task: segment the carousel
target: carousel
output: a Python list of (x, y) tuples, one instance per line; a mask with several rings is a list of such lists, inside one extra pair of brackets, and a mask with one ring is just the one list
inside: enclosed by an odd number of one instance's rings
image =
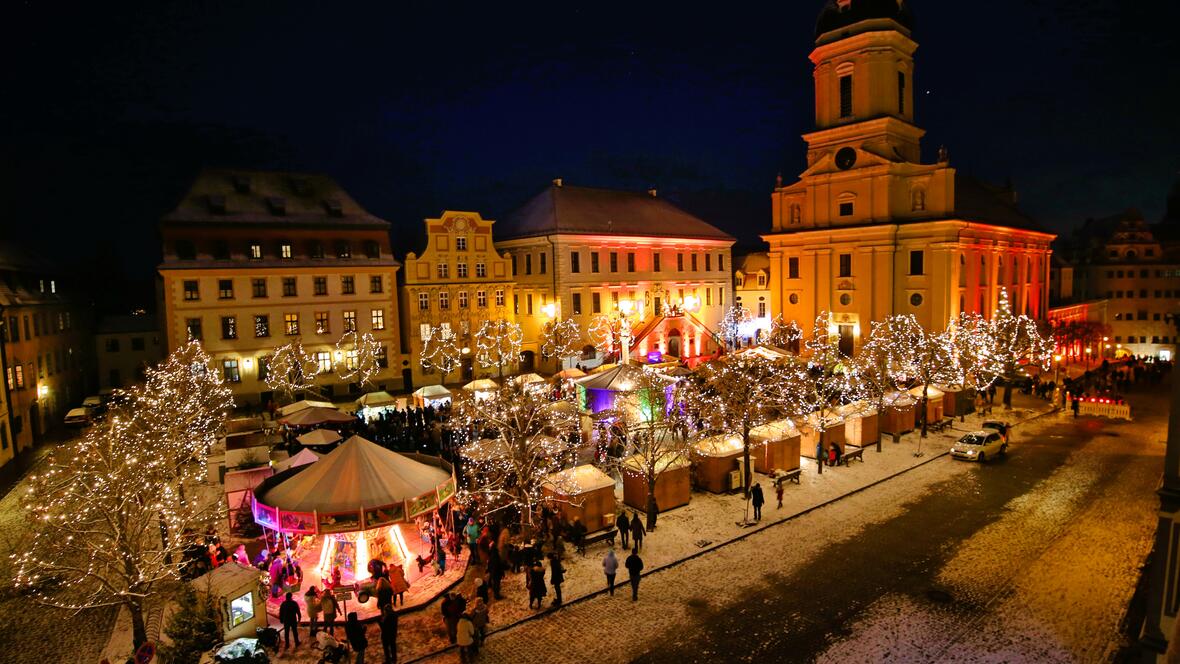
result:
[[(433, 536), (437, 529), (439, 508), (454, 498), (455, 482), (451, 466), (439, 458), (393, 452), (355, 435), (314, 463), (293, 467), (264, 481), (255, 489), (252, 506), (255, 520), (302, 569), (302, 580), (293, 593), (302, 605), (307, 588), (330, 589), (338, 596), (359, 603), (354, 609), (363, 618), (377, 614), (368, 563), (377, 559), (389, 566), (401, 566), (412, 588), (407, 597), (438, 584), (414, 582), (433, 573), (432, 567), (419, 562), (431, 559)], [(277, 610), (283, 594), (270, 600), (272, 612)]]

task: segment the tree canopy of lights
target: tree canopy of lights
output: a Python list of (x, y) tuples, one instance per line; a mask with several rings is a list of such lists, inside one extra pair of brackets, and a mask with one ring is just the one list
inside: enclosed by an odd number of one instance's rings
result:
[(548, 391), (531, 390), (510, 381), (482, 399), (466, 398), (455, 402), (452, 413), (452, 422), (461, 424), (472, 439), (460, 449), (467, 486), (462, 498), (475, 504), (480, 512), (485, 514), (499, 509), (514, 508), (520, 512), (522, 523), (532, 524), (538, 506), (546, 497), (543, 489), (550, 487), (568, 496), (575, 488), (553, 479), (553, 474), (575, 463), (578, 446), (579, 422), (576, 405), (569, 399), (551, 400)]
[(313, 355), (307, 351), (299, 339), (293, 340), (274, 349), (269, 361), (265, 382), (270, 389), (285, 396), (291, 402), (298, 393), (308, 393), (319, 394), (316, 379), (321, 369), (319, 363)]
[(996, 356), (991, 322), (977, 313), (963, 312), (952, 323), (950, 330), (956, 361), (961, 377), (956, 383), (973, 390), (987, 390), (995, 381), (1003, 369), (1000, 359)]
[(382, 345), (369, 333), (359, 334), (353, 330), (344, 334), (336, 345), (337, 351), (343, 360), (337, 363), (337, 374), (342, 381), (357, 384), (362, 387), (369, 385), (381, 369)]
[(927, 411), (929, 388), (934, 385), (956, 384), (962, 372), (956, 360), (951, 330), (930, 331), (921, 326), (912, 314), (890, 316), (878, 324), (887, 328), (881, 332), (889, 342), (886, 347), (894, 371), (907, 383), (915, 383), (923, 388), (920, 403), (921, 437), (925, 438), (928, 432)]
[(33, 531), (32, 540), (14, 555), (14, 584), (45, 604), (75, 610), (122, 606), (129, 612), (135, 647), (146, 641), (145, 607), (165, 584), (179, 580), (186, 547), (192, 543), (192, 532), (203, 532), (210, 521), (220, 515), (221, 500), (192, 486), (205, 469), (208, 446), (233, 398), (197, 342), (192, 340), (148, 373), (145, 384), (130, 391), (126, 402), (111, 408), (105, 421), (91, 428), (75, 443), (62, 446), (48, 458), (42, 470), (31, 477), (29, 491), (21, 498)]
[(543, 358), (557, 358), (560, 367), (560, 360), (577, 353), (582, 331), (573, 319), (563, 319), (548, 322), (542, 331), (541, 339), (542, 343), (541, 352)]
[(519, 361), (523, 340), (523, 334), (520, 324), (503, 319), (485, 320), (474, 336), (476, 347), (476, 360), (484, 367), (496, 367), (499, 378), (503, 379), (505, 366), (510, 366)]
[(897, 354), (891, 346), (898, 341), (890, 335), (896, 330), (896, 326), (889, 325), (887, 321), (873, 323), (868, 339), (853, 360), (856, 373), (864, 392), (865, 398), (874, 402), (877, 413), (884, 413), (888, 396), (895, 392), (907, 389), (910, 376), (905, 370), (894, 363)]
[(745, 329), (753, 318), (751, 312), (747, 309), (736, 304), (727, 309), (718, 325), (718, 335), (725, 344), (727, 349), (732, 350), (740, 347), (744, 337)]
[(766, 343), (780, 349), (797, 351), (803, 337), (803, 331), (795, 320), (786, 321), (780, 312), (772, 321), (770, 329), (765, 339)]
[(451, 328), (443, 326), (436, 326), (431, 328), (429, 332), (422, 340), (422, 348), (420, 354), (420, 363), (423, 369), (428, 372), (437, 371), (442, 375), (440, 382), (445, 383), (446, 377), (460, 365), (462, 360), (463, 350), (458, 344), (456, 335)]
[(792, 384), (797, 388), (793, 401), (799, 413), (811, 413), (806, 425), (820, 433), (821, 441), (825, 431), (834, 426), (844, 426), (837, 410), (843, 405), (865, 400), (865, 386), (857, 371), (857, 366), (840, 350), (840, 337), (831, 323), (829, 314), (823, 311), (815, 320), (811, 336), (805, 342), (807, 357), (804, 377)]
[(622, 340), (624, 329), (629, 330), (629, 321), (623, 316), (612, 316), (604, 314), (593, 315), (588, 331), (589, 339), (596, 349), (608, 358), (621, 357), (622, 352), (629, 352), (622, 348)]

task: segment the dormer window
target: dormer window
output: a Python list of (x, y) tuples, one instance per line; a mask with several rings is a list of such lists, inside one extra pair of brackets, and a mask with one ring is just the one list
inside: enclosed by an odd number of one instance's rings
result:
[(762, 274), (757, 274), (757, 286), (761, 287), (766, 285), (766, 277)]
[(279, 244), (279, 252), (280, 258), (285, 259), (289, 259), (293, 258), (293, 251), (292, 244), (288, 241), (284, 241)]
[(231, 258), (229, 244), (226, 240), (215, 240), (213, 244), (213, 257), (218, 260), (228, 260)]
[(342, 217), (343, 215), (342, 205), (340, 201), (335, 199), (329, 199), (324, 201), (325, 208), (329, 215), (333, 217)]
[(378, 242), (371, 240), (367, 240), (364, 245), (366, 256), (371, 259), (376, 259), (380, 258), (380, 246)]
[(338, 258), (345, 259), (351, 258), (351, 245), (346, 241), (338, 241), (336, 245), (336, 253)]
[(271, 214), (277, 216), (282, 216), (286, 214), (286, 203), (285, 198), (276, 196), (267, 197), (267, 204)]
[(249, 244), (248, 252), (250, 259), (255, 260), (260, 260), (263, 256), (262, 245), (258, 242), (253, 242)]
[(318, 241), (311, 241), (308, 246), (308, 253), (311, 258), (316, 259), (324, 259), (324, 248), (322, 243)]

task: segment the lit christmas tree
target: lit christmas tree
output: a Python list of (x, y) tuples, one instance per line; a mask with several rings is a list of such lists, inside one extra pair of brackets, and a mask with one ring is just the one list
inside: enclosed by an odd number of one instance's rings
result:
[(803, 337), (803, 331), (795, 320), (785, 321), (782, 314), (778, 314), (772, 321), (770, 329), (765, 339), (765, 343), (781, 349), (797, 352)]
[(999, 375), (1004, 384), (1003, 402), (1006, 409), (1011, 409), (1011, 391), (1013, 383), (1024, 375), (1022, 369), (1027, 365), (1045, 369), (1049, 366), (1054, 346), (1051, 337), (1042, 334), (1035, 320), (1025, 315), (1013, 315), (1007, 289), (1001, 289), (995, 315), (990, 322), (992, 345), (991, 352), (999, 366)]
[(957, 365), (960, 371), (959, 379), (956, 383), (966, 388), (981, 391), (987, 390), (996, 380), (1003, 369), (1002, 363), (995, 353), (994, 334), (991, 322), (976, 313), (962, 312), (952, 325), (950, 330)]
[(876, 324), (885, 328), (881, 332), (889, 362), (899, 381), (908, 384), (914, 383), (922, 387), (920, 410), (922, 424), (921, 437), (925, 438), (928, 432), (927, 411), (929, 388), (933, 385), (957, 384), (962, 373), (957, 361), (951, 332), (947, 330), (932, 332), (922, 327), (913, 315), (893, 315)]
[(523, 335), (520, 325), (504, 319), (486, 320), (474, 335), (476, 347), (476, 360), (484, 367), (496, 367), (500, 380), (504, 375), (504, 366), (511, 366), (519, 361), (523, 340)]
[(754, 319), (749, 310), (735, 304), (726, 311), (718, 326), (718, 335), (725, 344), (727, 349), (731, 351), (740, 347), (745, 337), (744, 335), (748, 327), (748, 323)]

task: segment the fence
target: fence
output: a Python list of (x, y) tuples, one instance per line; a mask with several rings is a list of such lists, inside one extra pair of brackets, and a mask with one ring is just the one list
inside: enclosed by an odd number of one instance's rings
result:
[(1125, 403), (1120, 404), (1099, 402), (1095, 401), (1082, 401), (1079, 405), (1079, 414), (1121, 419), (1131, 420), (1130, 405)]

